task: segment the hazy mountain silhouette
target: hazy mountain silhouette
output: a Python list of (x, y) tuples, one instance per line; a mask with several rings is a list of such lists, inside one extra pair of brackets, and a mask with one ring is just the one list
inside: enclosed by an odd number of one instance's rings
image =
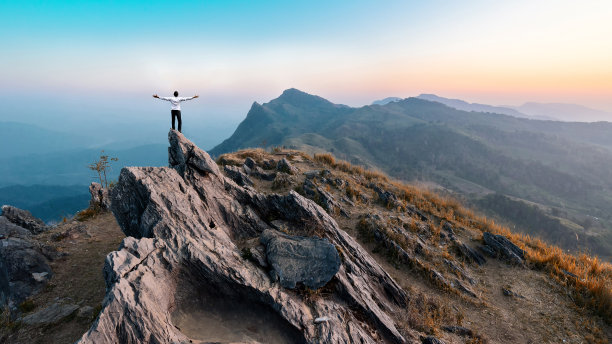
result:
[(537, 117), (535, 116), (530, 116), (508, 107), (504, 107), (488, 105), (484, 104), (473, 103), (469, 103), (459, 99), (451, 99), (442, 97), (432, 94), (422, 94), (416, 97), (417, 98), (430, 101), (438, 102), (448, 106), (459, 110), (468, 111), (503, 114), (516, 117), (522, 118)]
[[(334, 104), (322, 98), (292, 89), (286, 91), (278, 98), (264, 104), (255, 103), (233, 135), (210, 152), (215, 155), (247, 147), (270, 146), (287, 146), (312, 152), (330, 151), (340, 158), (356, 163), (379, 168), (399, 179), (432, 181), (457, 193), (479, 207), (519, 226), (526, 231), (537, 234), (571, 249), (587, 248), (607, 257), (612, 251), (612, 199), (610, 195), (612, 180), (612, 123), (576, 123), (534, 120), (499, 114), (461, 111), (436, 102), (413, 98), (378, 105), (355, 108)], [(540, 216), (531, 223), (517, 223), (522, 206), (532, 207)], [(485, 196), (497, 194), (520, 202), (507, 202), (505, 198)], [(541, 225), (542, 219), (552, 219), (554, 224)]]
[(372, 102), (372, 105), (385, 105), (391, 102), (394, 102), (402, 100), (402, 98), (396, 97), (388, 97), (386, 98)]
[(612, 113), (604, 111), (598, 110), (575, 104), (557, 103), (546, 103), (528, 102), (520, 106), (513, 108), (528, 115), (536, 117), (546, 117), (564, 121), (585, 122), (607, 121), (608, 122), (612, 121)]

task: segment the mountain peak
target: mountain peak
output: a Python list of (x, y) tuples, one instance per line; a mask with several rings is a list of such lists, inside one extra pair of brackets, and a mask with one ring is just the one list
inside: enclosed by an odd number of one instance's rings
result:
[(286, 103), (302, 107), (308, 106), (308, 107), (312, 106), (329, 105), (333, 106), (334, 104), (325, 99), (321, 97), (304, 92), (299, 90), (295, 88), (286, 89), (278, 98), (277, 98), (270, 102), (275, 103), (279, 102)]

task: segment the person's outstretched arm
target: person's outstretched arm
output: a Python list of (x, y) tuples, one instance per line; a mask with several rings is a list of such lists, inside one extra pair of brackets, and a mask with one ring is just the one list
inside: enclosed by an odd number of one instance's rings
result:
[(199, 95), (194, 95), (196, 96), (188, 97), (181, 98), (181, 101), (191, 100), (197, 98), (199, 98)]
[(170, 99), (167, 97), (160, 97), (156, 94), (154, 94), (153, 97), (158, 99), (163, 100), (169, 101)]

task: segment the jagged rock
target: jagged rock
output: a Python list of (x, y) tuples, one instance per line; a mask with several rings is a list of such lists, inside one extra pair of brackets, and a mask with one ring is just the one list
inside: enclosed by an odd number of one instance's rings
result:
[(348, 218), (348, 215), (341, 205), (336, 201), (332, 194), (328, 192), (322, 188), (316, 185), (312, 180), (307, 178), (304, 182), (303, 189), (305, 196), (315, 201), (331, 214), (340, 214)]
[(278, 171), (293, 175), (298, 173), (298, 169), (291, 165), (291, 164), (286, 158), (282, 158), (277, 164), (276, 168)]
[(275, 177), (272, 184), (272, 188), (275, 189), (279, 189), (287, 187), (290, 187), (293, 183), (295, 178), (288, 174), (282, 172), (278, 172)]
[(492, 248), (487, 245), (481, 245), (483, 246), (479, 246), (478, 249), (486, 254), (490, 257), (495, 258), (497, 254), (496, 253)]
[(455, 245), (456, 251), (470, 263), (475, 263), (479, 265), (483, 265), (486, 263), (486, 259), (478, 252), (465, 244), (459, 241), (455, 241)]
[(249, 252), (254, 261), (260, 266), (264, 268), (266, 268), (269, 266), (266, 257), (265, 251), (265, 247), (261, 245), (257, 245), (259, 246), (249, 248)]
[(340, 265), (340, 257), (335, 247), (327, 239), (311, 238), (286, 235), (280, 232), (266, 229), (261, 236), (261, 242), (266, 248), (266, 258), (272, 268), (271, 273), (273, 280), (278, 279), (284, 288), (295, 288), (297, 284), (302, 284), (311, 289), (317, 289), (323, 286), (338, 272)]
[(385, 190), (373, 183), (368, 186), (376, 192), (379, 198), (383, 205), (387, 207), (394, 208), (403, 207), (403, 203), (399, 201), (398, 197), (393, 193), (387, 190)]
[(33, 216), (29, 211), (20, 209), (9, 205), (3, 205), (2, 208), (2, 216), (12, 223), (23, 228), (29, 230), (33, 234), (38, 234), (45, 231), (49, 229), (43, 221)]
[(263, 161), (262, 165), (263, 169), (268, 170), (272, 170), (276, 168), (277, 164), (277, 162), (272, 159), (268, 160)]
[(455, 272), (470, 283), (470, 284), (475, 285), (477, 284), (477, 281), (473, 278), (463, 269), (453, 262), (448, 260), (449, 259), (443, 259), (444, 263), (452, 270)]
[(524, 257), (524, 251), (502, 235), (497, 235), (487, 232), (483, 232), (483, 239), (484, 243), (488, 246), (494, 251), (501, 257), (513, 263), (518, 264), (522, 264)]
[(29, 237), (32, 233), (28, 230), (11, 222), (4, 216), (0, 216), (0, 239), (4, 239), (10, 237)]
[(460, 326), (441, 326), (444, 331), (456, 334), (460, 336), (470, 336), (470, 337), (474, 335), (473, 331), (467, 328)]
[(248, 185), (250, 186), (254, 185), (253, 181), (244, 173), (237, 167), (235, 166), (228, 165), (224, 166), (224, 168), (225, 173), (235, 182), (240, 186), (244, 186)]
[(274, 180), (277, 174), (276, 172), (266, 172), (258, 166), (257, 166), (254, 171), (255, 175), (259, 178), (263, 180), (269, 181)]
[(62, 304), (57, 302), (41, 310), (34, 313), (21, 318), (22, 322), (29, 325), (51, 325), (59, 322), (75, 313), (79, 308), (79, 306), (71, 304)]
[(92, 182), (89, 187), (89, 190), (91, 197), (89, 204), (90, 208), (98, 208), (103, 211), (106, 211), (110, 209), (110, 199), (108, 193), (108, 189), (101, 186), (103, 185), (96, 182)]
[[(397, 284), (321, 207), (293, 191), (285, 195), (256, 193), (252, 188), (243, 188), (222, 174), (210, 157), (177, 132), (170, 131), (169, 161), (172, 168), (158, 167), (130, 167), (122, 169), (118, 183), (111, 193), (113, 213), (122, 229), (129, 237), (124, 240), (119, 250), (107, 256), (104, 269), (107, 292), (101, 312), (89, 331), (81, 339), (81, 343), (117, 342), (122, 343), (178, 343), (190, 341), (172, 322), (172, 315), (187, 306), (180, 300), (189, 300), (189, 307), (193, 306), (192, 298), (180, 297), (205, 291), (214, 292), (216, 299), (236, 300), (239, 304), (258, 304), (279, 316), (279, 323), (297, 334), (296, 342), (321, 343), (356, 342), (375, 343), (381, 338), (392, 343), (406, 342), (396, 327), (392, 316), (407, 305), (407, 295)], [(319, 233), (343, 252), (343, 261), (334, 278), (333, 294), (311, 300), (272, 281), (266, 270), (243, 258), (239, 243), (259, 237), (274, 219), (285, 221), (291, 233)], [(334, 314), (334, 320), (319, 324), (313, 321), (322, 314)]]
[(40, 291), (52, 276), (52, 270), (42, 248), (31, 241), (20, 238), (9, 238), (1, 241), (0, 248), (0, 300), (4, 301), (3, 305), (8, 305), (10, 310), (15, 310), (19, 304), (20, 304), (30, 296)]
[(442, 227), (442, 229), (446, 231), (448, 234), (449, 238), (451, 241), (455, 241), (456, 239), (456, 235), (451, 224), (449, 222), (445, 222)]
[(511, 290), (510, 287), (502, 287), (502, 293), (506, 296), (521, 298), (525, 298), (523, 296)]
[(257, 165), (255, 161), (251, 157), (247, 157), (245, 160), (244, 165), (251, 169), (254, 169), (256, 166)]
[(451, 286), (464, 293), (472, 297), (477, 298), (477, 296), (473, 290), (466, 286), (457, 279), (455, 279), (453, 283), (450, 283)]
[(445, 344), (444, 342), (437, 338), (433, 336), (429, 336), (425, 337), (422, 336), (420, 337), (422, 344)]

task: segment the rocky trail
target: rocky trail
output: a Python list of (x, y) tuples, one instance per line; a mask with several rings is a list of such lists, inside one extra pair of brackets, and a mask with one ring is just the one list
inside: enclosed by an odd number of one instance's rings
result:
[[(20, 265), (8, 270), (2, 296), (10, 314), (0, 334), (2, 341), (21, 343), (207, 343), (608, 343), (612, 334), (610, 324), (586, 308), (578, 307), (567, 288), (530, 262), (521, 245), (460, 215), (458, 205), (440, 198), (425, 202), (428, 196), (415, 189), (404, 188), (382, 176), (321, 155), (313, 157), (297, 151), (276, 149), (270, 152), (259, 149), (226, 154), (215, 161), (178, 132), (169, 131), (169, 167), (129, 167), (122, 170), (118, 184), (109, 192), (94, 187), (90, 190), (112, 211), (82, 222), (72, 222), (46, 229), (34, 220), (16, 221), (11, 208), (0, 219), (4, 261), (14, 241), (22, 240), (39, 263), (36, 267)], [(15, 283), (27, 283), (33, 287), (25, 294), (16, 293)]]

